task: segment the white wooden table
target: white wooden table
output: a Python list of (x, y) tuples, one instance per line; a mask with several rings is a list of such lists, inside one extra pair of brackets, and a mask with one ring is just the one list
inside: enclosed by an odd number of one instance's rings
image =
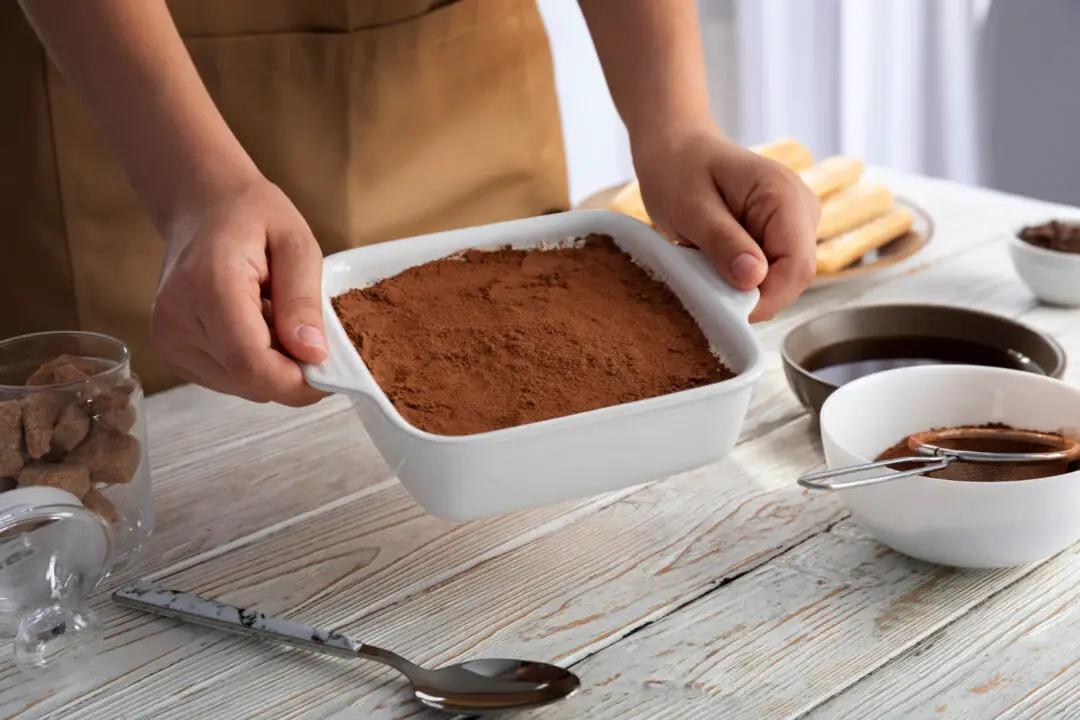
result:
[[(457, 526), (425, 515), (390, 475), (345, 401), (336, 397), (305, 411), (254, 405), (189, 387), (149, 401), (158, 530), (144, 558), (104, 588), (98, 607), (107, 624), (106, 649), (79, 685), (47, 689), (24, 680), (6, 658), (0, 666), (0, 716), (16, 718), (437, 718), (413, 704), (394, 672), (252, 642), (111, 606), (105, 596), (118, 583), (136, 576), (344, 631), (434, 665), (480, 655), (526, 657), (572, 665), (584, 680), (584, 690), (565, 704), (527, 714), (527, 718), (814, 718), (1080, 718), (1080, 548), (1035, 566), (994, 572), (961, 572), (920, 564), (867, 540), (834, 497), (800, 491), (794, 478), (824, 464), (810, 421), (787, 388), (773, 351), (737, 449), (724, 462), (628, 492)], [(814, 290), (780, 318), (758, 331), (770, 351), (796, 323), (835, 307), (913, 300), (968, 305), (1003, 314), (1051, 332), (1080, 359), (1080, 313), (1038, 306), (1013, 273), (1000, 237), (1019, 225), (1080, 211), (904, 175), (872, 172), (934, 215), (938, 236), (922, 254), (867, 283)], [(1068, 379), (1080, 379), (1075, 363)]]

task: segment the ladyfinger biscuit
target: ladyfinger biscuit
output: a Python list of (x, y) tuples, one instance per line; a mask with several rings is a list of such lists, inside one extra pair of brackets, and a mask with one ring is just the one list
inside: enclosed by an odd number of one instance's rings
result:
[(796, 140), (789, 138), (785, 138), (749, 148), (754, 152), (776, 161), (797, 172), (811, 167), (815, 161), (810, 150)]
[(902, 209), (893, 209), (884, 215), (851, 231), (820, 243), (817, 247), (817, 273), (833, 273), (847, 267), (866, 254), (906, 234), (913, 227), (913, 216), (909, 211)]
[(653, 224), (645, 209), (638, 181), (633, 180), (621, 189), (612, 199), (609, 204), (609, 209), (629, 216), (651, 226)]
[(865, 183), (857, 183), (836, 193), (823, 202), (817, 234), (818, 240), (826, 240), (854, 229), (888, 212), (893, 206), (893, 195), (889, 188), (881, 185)]
[(863, 170), (863, 163), (859, 159), (842, 156), (832, 156), (813, 166), (804, 170), (799, 173), (803, 180), (808, 186), (819, 198), (823, 198), (856, 183), (861, 177)]
[(608, 204), (608, 209), (634, 218), (654, 229), (670, 242), (677, 245), (684, 244), (670, 237), (658, 229), (653, 222), (645, 209), (638, 182), (634, 180), (621, 189)]

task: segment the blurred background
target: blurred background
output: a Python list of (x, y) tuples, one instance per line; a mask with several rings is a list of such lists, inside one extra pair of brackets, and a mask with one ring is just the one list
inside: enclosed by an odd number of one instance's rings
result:
[[(1080, 163), (1076, 163), (1075, 119), (1080, 117), (1080, 41), (1080, 3), (1076, 0), (698, 0), (714, 111), (727, 134), (746, 146), (790, 135), (805, 144), (819, 157), (839, 153), (860, 157), (864, 162), (1071, 204), (1080, 204)], [(605, 88), (602, 73), (576, 2), (538, 0), (552, 40), (565, 129), (572, 195), (576, 202), (596, 190), (629, 179), (633, 173), (626, 136)]]

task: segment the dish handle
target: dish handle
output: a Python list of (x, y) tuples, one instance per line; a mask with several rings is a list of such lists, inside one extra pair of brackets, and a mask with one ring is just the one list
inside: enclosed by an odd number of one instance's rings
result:
[(724, 305), (731, 308), (742, 319), (748, 319), (760, 300), (760, 291), (756, 288), (746, 291), (737, 290), (721, 276), (704, 253), (695, 248), (676, 248), (683, 256), (686, 261), (708, 284), (711, 290), (720, 295)]
[(327, 361), (319, 365), (301, 364), (301, 368), (307, 383), (316, 390), (333, 394), (355, 395), (361, 392), (357, 389), (350, 387), (347, 379), (334, 362), (335, 357), (331, 354)]
[(349, 361), (352, 356), (356, 355), (356, 351), (333, 315), (331, 310), (324, 308), (324, 323), (328, 345), (327, 359), (320, 364), (299, 363), (306, 381), (311, 387), (323, 392), (353, 396), (361, 394), (370, 395), (365, 379), (357, 376), (354, 366)]

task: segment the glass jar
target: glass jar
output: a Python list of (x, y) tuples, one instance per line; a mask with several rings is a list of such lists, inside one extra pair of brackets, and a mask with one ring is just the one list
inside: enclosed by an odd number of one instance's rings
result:
[(87, 598), (104, 578), (139, 552), (153, 532), (153, 507), (142, 387), (131, 369), (128, 347), (111, 337), (85, 332), (48, 332), (0, 341), (0, 631), (14, 637), (16, 663), (28, 670), (68, 668), (97, 646), (100, 633), (96, 618), (86, 605)]

